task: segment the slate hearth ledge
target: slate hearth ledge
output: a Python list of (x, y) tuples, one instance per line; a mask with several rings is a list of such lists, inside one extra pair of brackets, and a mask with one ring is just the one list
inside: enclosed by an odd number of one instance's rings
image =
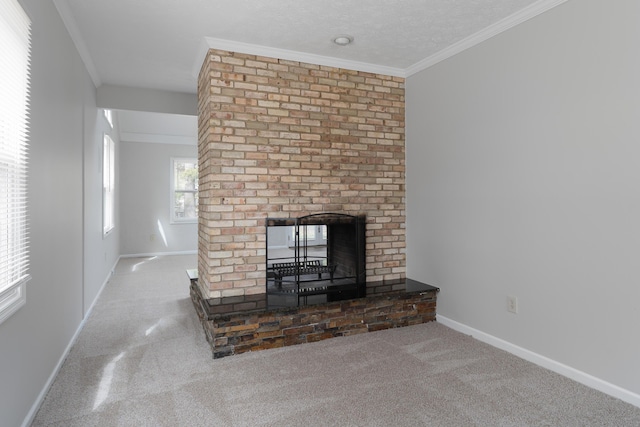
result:
[(204, 329), (207, 339), (211, 346), (214, 359), (240, 353), (318, 341), (325, 339), (423, 323), (435, 320), (438, 288), (410, 279), (388, 282), (377, 282), (367, 283), (367, 297), (295, 307), (268, 308), (266, 294), (210, 299), (203, 299), (196, 280), (191, 280), (191, 297)]

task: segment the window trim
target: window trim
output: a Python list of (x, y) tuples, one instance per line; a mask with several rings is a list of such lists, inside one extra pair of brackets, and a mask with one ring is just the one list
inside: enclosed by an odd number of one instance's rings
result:
[[(198, 159), (194, 157), (171, 157), (170, 164), (169, 207), (169, 214), (170, 224), (198, 224), (198, 215), (194, 218), (179, 218), (175, 217), (175, 192), (176, 194), (175, 185), (175, 166), (176, 162), (192, 163), (198, 166)], [(180, 192), (198, 194), (198, 189), (193, 190), (177, 190)]]
[(109, 126), (113, 129), (114, 126), (113, 121), (113, 111), (109, 109), (103, 109), (103, 115)]
[(107, 236), (115, 227), (115, 143), (108, 133), (103, 133), (102, 168), (102, 189), (103, 195), (102, 200), (103, 206), (102, 213), (103, 217), (102, 222), (102, 227), (103, 237)]
[(32, 276), (28, 275), (21, 280), (9, 286), (4, 291), (0, 292), (0, 324), (10, 317), (22, 307), (26, 304), (26, 285)]

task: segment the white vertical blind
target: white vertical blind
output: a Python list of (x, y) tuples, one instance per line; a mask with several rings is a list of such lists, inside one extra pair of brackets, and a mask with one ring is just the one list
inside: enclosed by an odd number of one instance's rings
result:
[(0, 323), (25, 303), (25, 284), (28, 279), (28, 235), (26, 185), (27, 173), (27, 155), (30, 43), (30, 21), (16, 0), (0, 0)]

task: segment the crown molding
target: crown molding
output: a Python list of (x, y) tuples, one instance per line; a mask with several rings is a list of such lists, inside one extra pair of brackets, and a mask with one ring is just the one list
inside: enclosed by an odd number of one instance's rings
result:
[(414, 64), (404, 70), (406, 78), (457, 54), (491, 38), (543, 13), (567, 1), (568, 0), (540, 0), (484, 29)]
[[(283, 59), (327, 66), (406, 78), (436, 64), (541, 14), (567, 1), (568, 0), (539, 0), (531, 5), (468, 37), (404, 69), (313, 54), (217, 38), (205, 37), (200, 44), (192, 71), (192, 75), (197, 78), (207, 53), (209, 49), (220, 49), (235, 52)], [(75, 19), (68, 4), (67, 0), (52, 0), (64, 24), (80, 55), (95, 86), (100, 87), (102, 82), (88, 49), (82, 38)]]
[(197, 79), (203, 62), (209, 49), (217, 49), (241, 53), (307, 63), (384, 75), (400, 77), (406, 77), (405, 70), (400, 68), (384, 66), (363, 62), (346, 60), (337, 58), (265, 46), (209, 37), (205, 37), (200, 47), (193, 69), (193, 74)]
[(302, 62), (393, 76), (405, 78), (419, 72), (510, 29), (551, 9), (567, 1), (568, 0), (540, 0), (527, 7), (468, 37), (404, 69), (317, 55), (222, 39), (205, 37), (200, 46), (192, 74), (197, 78), (205, 57), (209, 49), (219, 49), (234, 52), (264, 56)]
[(76, 21), (66, 0), (53, 0), (53, 2), (79, 54), (95, 87), (99, 87), (102, 83), (94, 63), (87, 47), (78, 28)]

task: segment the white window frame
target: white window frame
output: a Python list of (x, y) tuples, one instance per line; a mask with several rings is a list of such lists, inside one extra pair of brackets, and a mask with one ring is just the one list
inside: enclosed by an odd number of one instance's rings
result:
[(31, 46), (30, 31), (31, 21), (16, 0), (2, 0), (0, 4), (0, 51), (2, 55), (0, 62), (0, 81), (2, 81), (2, 94), (0, 98), (0, 323), (5, 321), (26, 303), (26, 284), (30, 278), (28, 271), (29, 258), (28, 247), (27, 178), (27, 168), (29, 97), (30, 52)]
[(103, 113), (106, 120), (110, 127), (113, 129), (114, 125), (113, 124), (113, 114), (112, 110), (108, 109), (103, 109)]
[(175, 170), (177, 162), (186, 163), (192, 163), (198, 166), (198, 158), (176, 157), (172, 157), (170, 161), (170, 202), (169, 206), (170, 212), (170, 224), (191, 224), (199, 222), (197, 212), (198, 207), (196, 203), (196, 216), (187, 218), (179, 217), (175, 216), (175, 202), (176, 204), (175, 196), (176, 192), (189, 192), (194, 193), (197, 197), (198, 190), (197, 185), (198, 183), (196, 179), (196, 188), (192, 190), (175, 189)]
[(103, 236), (109, 234), (115, 227), (115, 144), (112, 138), (106, 132), (103, 137), (103, 218)]

